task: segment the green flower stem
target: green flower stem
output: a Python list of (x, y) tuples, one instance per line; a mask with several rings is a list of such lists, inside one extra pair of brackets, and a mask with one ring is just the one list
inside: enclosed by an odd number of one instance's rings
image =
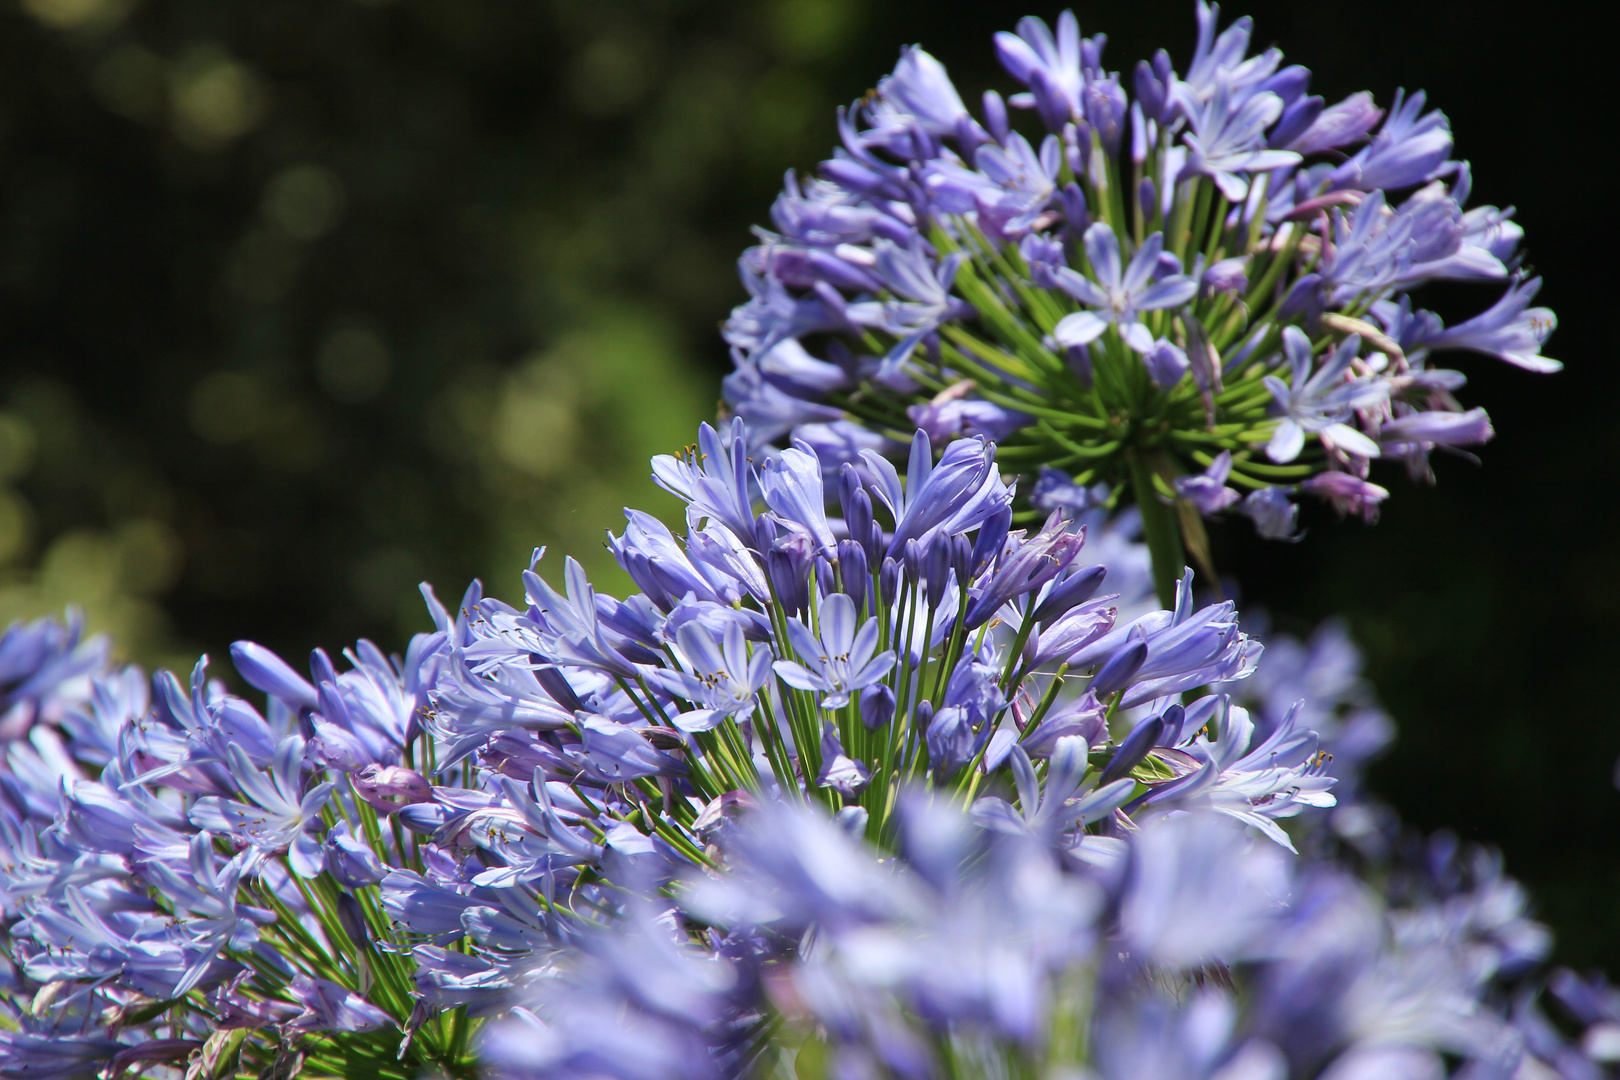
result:
[(1135, 496), (1142, 518), (1144, 539), (1149, 549), (1157, 597), (1162, 607), (1169, 609), (1174, 605), (1176, 584), (1186, 560), (1174, 507), (1163, 502), (1155, 489), (1152, 472), (1140, 449), (1133, 447), (1124, 451)]
[(959, 590), (958, 612), (952, 632), (947, 641), (945, 654), (937, 675), (933, 694), (931, 700), (942, 701), (948, 674), (953, 671), (961, 655), (965, 637), (965, 622), (970, 599), (966, 587), (962, 586)]
[(1064, 683), (1063, 676), (1069, 666), (1065, 663), (1059, 667), (1033, 715), (1030, 718), (1020, 738), (1026, 738), (1036, 730), (1051, 707)]
[(780, 727), (768, 693), (759, 695), (763, 717), (756, 727), (778, 780), (780, 789), (791, 798), (798, 799), (799, 791), (787, 748), (783, 740)]

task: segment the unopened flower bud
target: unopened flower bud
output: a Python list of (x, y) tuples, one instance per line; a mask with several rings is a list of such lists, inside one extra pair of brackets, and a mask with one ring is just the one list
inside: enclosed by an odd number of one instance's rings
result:
[(859, 544), (849, 540), (840, 541), (838, 549), (839, 564), (845, 593), (849, 595), (858, 613), (863, 609), (870, 586), (870, 577), (868, 564), (864, 548)]
[(862, 721), (868, 730), (875, 730), (886, 727), (893, 718), (896, 707), (895, 693), (887, 685), (880, 683), (861, 692), (860, 711)]

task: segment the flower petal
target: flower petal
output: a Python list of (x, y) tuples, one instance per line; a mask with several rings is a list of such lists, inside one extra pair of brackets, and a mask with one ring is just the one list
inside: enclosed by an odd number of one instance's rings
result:
[(1053, 337), (1066, 348), (1089, 344), (1101, 335), (1108, 325), (1108, 320), (1093, 312), (1078, 312), (1065, 317), (1053, 328)]

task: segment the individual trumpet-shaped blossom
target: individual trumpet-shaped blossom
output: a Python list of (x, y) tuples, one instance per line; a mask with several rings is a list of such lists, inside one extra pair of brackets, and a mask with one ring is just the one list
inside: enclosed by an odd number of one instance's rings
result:
[(1231, 472), (1231, 456), (1229, 451), (1222, 451), (1203, 472), (1177, 479), (1175, 486), (1178, 494), (1193, 504), (1202, 514), (1209, 515), (1231, 506), (1241, 498), (1240, 493), (1224, 485)]
[[(1058, 287), (1092, 309), (1065, 316), (1051, 331), (1058, 344), (1071, 348), (1090, 345), (1112, 324), (1127, 346), (1142, 355), (1153, 348), (1154, 336), (1140, 320), (1140, 313), (1182, 306), (1197, 293), (1197, 282), (1179, 273), (1162, 274), (1163, 239), (1159, 233), (1149, 237), (1123, 267), (1119, 242), (1110, 226), (1100, 222), (1087, 229), (1083, 243), (1095, 280), (1064, 266), (1051, 272)], [(1180, 265), (1172, 254), (1171, 265)]]
[(1266, 376), (1265, 384), (1283, 417), (1267, 446), (1267, 454), (1273, 461), (1285, 463), (1295, 460), (1303, 448), (1306, 434), (1318, 435), (1324, 445), (1346, 457), (1371, 458), (1379, 455), (1378, 445), (1346, 422), (1355, 410), (1376, 408), (1388, 399), (1387, 384), (1375, 377), (1346, 379), (1361, 343), (1353, 334), (1312, 372), (1313, 357), (1310, 342), (1298, 328), (1288, 327), (1283, 334), (1284, 347), (1290, 362), (1290, 380), (1285, 383), (1279, 376)]
[(726, 618), (723, 634), (719, 642), (702, 622), (694, 621), (683, 624), (675, 633), (675, 645), (684, 663), (680, 671), (660, 670), (661, 680), (666, 688), (701, 706), (677, 717), (675, 723), (683, 731), (709, 730), (725, 718), (744, 723), (750, 719), (758, 695), (768, 681), (772, 659), (769, 649), (757, 648), (750, 655), (740, 621)]
[(1277, 94), (1267, 91), (1245, 94), (1233, 88), (1230, 77), (1217, 76), (1216, 87), (1206, 102), (1186, 92), (1177, 101), (1188, 120), (1189, 132), (1185, 137), (1186, 161), (1178, 180), (1197, 174), (1209, 177), (1223, 196), (1238, 203), (1247, 197), (1251, 175), (1299, 164), (1299, 153), (1266, 148), (1266, 132), (1283, 114), (1284, 102)]
[(853, 602), (847, 594), (835, 593), (827, 597), (820, 611), (820, 634), (814, 634), (796, 618), (786, 622), (788, 636), (800, 661), (780, 660), (774, 664), (775, 671), (789, 686), (821, 694), (820, 705), (822, 709), (841, 709), (849, 703), (852, 695), (880, 683), (894, 666), (896, 658), (892, 649), (877, 653), (880, 626), (875, 617), (859, 622)]
[(1427, 337), (1423, 342), (1429, 349), (1463, 349), (1492, 355), (1525, 369), (1538, 372), (1561, 371), (1562, 363), (1539, 355), (1541, 347), (1556, 326), (1556, 317), (1550, 309), (1528, 306), (1541, 287), (1541, 278), (1533, 278), (1515, 284), (1487, 311), (1452, 328), (1440, 330)]

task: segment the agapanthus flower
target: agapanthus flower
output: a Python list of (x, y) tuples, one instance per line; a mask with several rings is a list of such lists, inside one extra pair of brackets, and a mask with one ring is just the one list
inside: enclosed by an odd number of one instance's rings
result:
[[(753, 299), (735, 311), (725, 330), (737, 369), (726, 381), (726, 401), (762, 444), (804, 438), (830, 477), (868, 452), (897, 453), (918, 426), (941, 448), (953, 438), (981, 434), (1001, 443), (1003, 467), (1031, 478), (1061, 469), (1084, 489), (1101, 482), (1140, 507), (1161, 603), (1168, 606), (1187, 551), (1207, 552), (1199, 515), (1246, 514), (1267, 537), (1295, 538), (1289, 499), (1304, 491), (1371, 521), (1386, 491), (1367, 476), (1372, 458), (1395, 458), (1424, 480), (1432, 447), (1477, 444), (1490, 436), (1488, 421), (1456, 422), (1461, 376), (1428, 370), (1426, 356), (1443, 349), (1481, 352), (1535, 372), (1558, 369), (1540, 350), (1557, 321), (1548, 309), (1529, 307), (1540, 280), (1524, 275), (1511, 210), (1467, 205), (1473, 181), (1466, 162), (1454, 160), (1450, 122), (1419, 93), (1397, 92), (1385, 111), (1364, 91), (1333, 104), (1309, 92), (1310, 72), (1272, 48), (1250, 56), (1250, 20), (1219, 27), (1219, 9), (1198, 0), (1194, 56), (1183, 70), (1162, 50), (1126, 78), (1103, 67), (1104, 36), (1083, 37), (1072, 12), (1050, 25), (1031, 17), (994, 39), (998, 59), (1026, 93), (984, 96), (977, 117), (936, 59), (913, 45), (873, 94), (839, 113), (840, 147), (811, 180), (791, 174), (771, 215), (778, 229), (740, 259)], [(1490, 310), (1450, 327), (1413, 304), (1414, 291), (1435, 280), (1480, 283), (1501, 290)], [(1193, 478), (1219, 460), (1238, 499), (1203, 496)], [(1025, 483), (1015, 513), (1033, 518), (1053, 505), (1041, 483)]]
[[(1140, 315), (1148, 311), (1179, 308), (1197, 293), (1197, 282), (1175, 271), (1165, 275), (1161, 261), (1164, 237), (1156, 232), (1145, 241), (1126, 267), (1122, 268), (1120, 247), (1111, 227), (1100, 221), (1085, 232), (1084, 247), (1095, 279), (1085, 277), (1066, 267), (1058, 268), (1053, 275), (1059, 288), (1091, 309), (1064, 316), (1050, 331), (1059, 344), (1069, 348), (1088, 346), (1112, 326), (1126, 344), (1137, 353), (1148, 353), (1153, 347), (1153, 333), (1141, 322)], [(1170, 255), (1171, 266), (1179, 266), (1179, 260)]]
[(880, 627), (874, 618), (867, 618), (857, 631), (855, 604), (847, 594), (835, 593), (827, 597), (819, 612), (821, 627), (819, 636), (812, 634), (799, 619), (790, 619), (786, 625), (789, 638), (803, 663), (785, 659), (775, 663), (775, 671), (790, 687), (822, 693), (819, 705), (824, 709), (839, 709), (850, 703), (851, 695), (878, 684), (894, 666), (895, 656), (892, 650), (876, 653)]

